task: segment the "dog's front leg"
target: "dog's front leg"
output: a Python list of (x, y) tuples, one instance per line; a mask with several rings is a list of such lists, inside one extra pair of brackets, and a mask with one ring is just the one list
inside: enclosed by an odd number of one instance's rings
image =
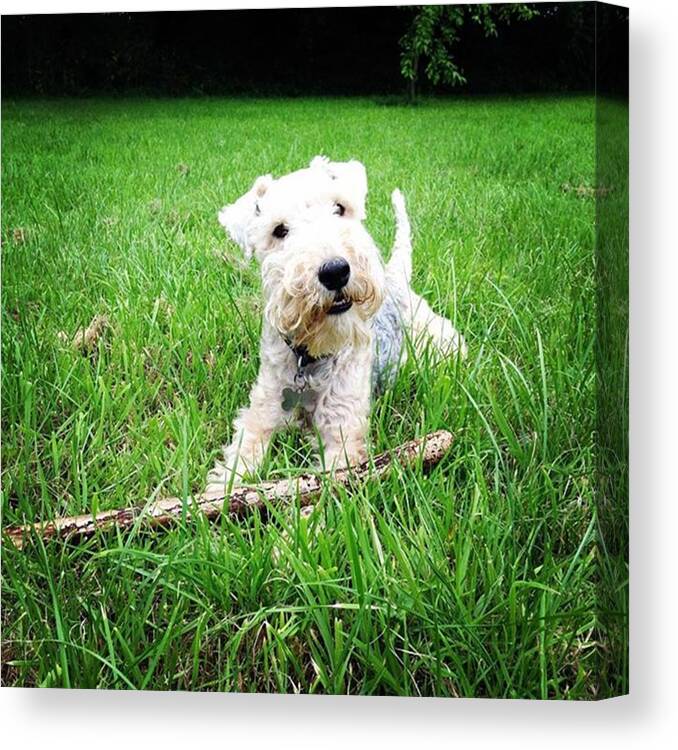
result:
[(370, 359), (364, 363), (352, 361), (343, 373), (337, 373), (327, 390), (320, 395), (313, 417), (313, 423), (318, 432), (321, 468), (330, 470), (360, 463), (366, 459), (366, 445), (369, 426), (370, 392)]
[(286, 416), (281, 407), (281, 387), (275, 373), (266, 368), (262, 368), (251, 391), (249, 405), (240, 411), (233, 424), (233, 436), (230, 444), (224, 448), (224, 460), (216, 462), (215, 468), (209, 472), (207, 479), (207, 491), (219, 491), (232, 485), (238, 485), (245, 474), (252, 474), (260, 466), (274, 432), (286, 422)]

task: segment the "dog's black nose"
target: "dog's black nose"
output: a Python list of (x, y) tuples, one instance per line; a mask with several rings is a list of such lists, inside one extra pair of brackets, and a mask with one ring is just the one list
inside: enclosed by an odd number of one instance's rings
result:
[(318, 277), (320, 281), (328, 290), (337, 291), (345, 287), (348, 282), (350, 275), (350, 267), (348, 262), (342, 257), (337, 257), (328, 261), (321, 266), (318, 272)]

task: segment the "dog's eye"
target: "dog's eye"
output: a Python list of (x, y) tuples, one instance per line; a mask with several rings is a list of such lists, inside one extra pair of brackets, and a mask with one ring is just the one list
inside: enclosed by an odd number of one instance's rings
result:
[(345, 208), (342, 204), (338, 203), (335, 204), (334, 212), (336, 215), (343, 216), (345, 213)]
[(288, 227), (283, 224), (279, 224), (274, 228), (272, 233), (274, 237), (281, 239), (287, 236), (288, 232)]

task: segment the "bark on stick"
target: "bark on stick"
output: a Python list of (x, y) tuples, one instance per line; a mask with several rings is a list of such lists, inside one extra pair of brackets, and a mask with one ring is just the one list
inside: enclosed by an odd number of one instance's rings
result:
[(311, 504), (314, 498), (328, 482), (338, 485), (349, 486), (387, 474), (394, 464), (411, 466), (421, 461), (424, 469), (429, 469), (440, 461), (450, 448), (453, 440), (452, 434), (443, 429), (421, 438), (404, 443), (391, 451), (382, 453), (359, 465), (335, 471), (332, 477), (326, 474), (305, 474), (295, 478), (263, 483), (254, 487), (236, 487), (228, 494), (224, 491), (213, 491), (194, 496), (185, 503), (181, 498), (175, 497), (151, 501), (143, 505), (103, 511), (99, 513), (57, 518), (51, 521), (10, 527), (4, 531), (15, 547), (22, 548), (34, 534), (46, 539), (92, 536), (95, 532), (115, 529), (128, 530), (138, 523), (148, 526), (163, 527), (172, 525), (183, 517), (199, 513), (213, 520), (225, 512), (241, 517), (254, 509), (293, 504), (298, 497), (301, 507)]

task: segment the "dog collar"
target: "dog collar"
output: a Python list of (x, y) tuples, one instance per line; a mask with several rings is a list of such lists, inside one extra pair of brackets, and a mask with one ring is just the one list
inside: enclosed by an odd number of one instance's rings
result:
[(294, 355), (298, 372), (310, 365), (326, 359), (331, 355), (322, 355), (318, 357), (311, 356), (305, 345), (295, 346), (291, 340), (287, 336), (283, 335), (283, 339)]
[(317, 358), (312, 356), (305, 345), (299, 346), (295, 346), (289, 338), (283, 337), (286, 343), (294, 355), (298, 370), (316, 362), (323, 357)]

